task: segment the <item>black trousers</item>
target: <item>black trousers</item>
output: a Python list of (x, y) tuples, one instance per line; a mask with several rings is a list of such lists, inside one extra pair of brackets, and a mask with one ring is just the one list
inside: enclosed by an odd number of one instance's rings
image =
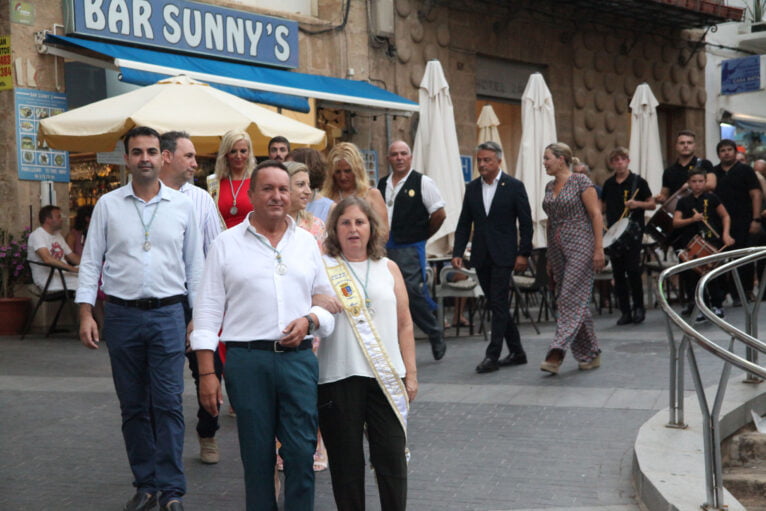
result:
[[(725, 293), (721, 286), (722, 282), (726, 282), (721, 278), (710, 280), (707, 288), (707, 292), (705, 296), (705, 303), (709, 306), (717, 308), (721, 308), (725, 297)], [(690, 270), (682, 272), (681, 276), (685, 289), (685, 293), (688, 298), (689, 303), (693, 303), (697, 284), (701, 276), (696, 271)]]
[(512, 278), (513, 266), (498, 266), (488, 262), (476, 268), (477, 277), (487, 300), (492, 314), (490, 343), (486, 350), (486, 357), (497, 361), (501, 355), (504, 338), (511, 354), (516, 353), (523, 354), (524, 350), (522, 346), (519, 333), (511, 314), (509, 297), (510, 291), (510, 279)]
[[(220, 428), (218, 418), (211, 415), (205, 409), (202, 405), (199, 399), (199, 371), (197, 361), (196, 352), (191, 351), (186, 353), (192, 375), (196, 389), (198, 402), (197, 423), (196, 430), (199, 436), (203, 438), (209, 438), (214, 437), (216, 432)], [(218, 349), (214, 351), (214, 365), (216, 377), (221, 381), (223, 372), (223, 365), (220, 359)]]
[(318, 405), (320, 429), (327, 449), (333, 492), (338, 511), (361, 511), (365, 509), (365, 463), (363, 445), (365, 425), (369, 444), (370, 462), (374, 468), (380, 496), (381, 509), (388, 511), (405, 510), (407, 497), (407, 465), (405, 453), (406, 436), (398, 419), (375, 378), (352, 376), (341, 381), (318, 385)]
[[(613, 275), (615, 283), (615, 292), (617, 296), (620, 309), (623, 314), (630, 313), (632, 309), (639, 308), (644, 308), (644, 302), (642, 276), (643, 270), (641, 263), (641, 247), (640, 243), (636, 243), (619, 252), (611, 253), (609, 255), (613, 270)], [(631, 308), (631, 297), (633, 302)]]
[[(198, 403), (197, 422), (196, 430), (200, 438), (212, 438), (220, 427), (218, 418), (209, 414), (202, 405), (199, 398), (199, 372), (196, 354), (194, 351), (187, 351), (186, 355), (195, 385)], [(222, 379), (223, 369), (223, 365), (217, 348), (214, 353), (214, 368), (216, 376), (220, 383)], [(185, 319), (187, 326), (192, 318), (192, 310), (186, 301), (183, 302)]]
[[(760, 233), (755, 234), (751, 234), (746, 230), (740, 229), (736, 232), (732, 232), (731, 235), (735, 240), (735, 244), (729, 248), (731, 250), (752, 247), (760, 245)], [(753, 292), (754, 286), (755, 267), (757, 262), (738, 267), (739, 276), (747, 299), (749, 300)], [(731, 295), (733, 299), (739, 297), (733, 277), (732, 278), (730, 273), (727, 291)], [(745, 222), (749, 227), (749, 221)]]

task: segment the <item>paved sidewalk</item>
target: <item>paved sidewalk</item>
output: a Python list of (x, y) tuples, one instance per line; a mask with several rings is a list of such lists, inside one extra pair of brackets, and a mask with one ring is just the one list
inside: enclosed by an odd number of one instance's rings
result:
[[(428, 342), (417, 342), (420, 393), (412, 408), (409, 437), (412, 454), (409, 483), (409, 508), (413, 510), (638, 511), (631, 479), (632, 448), (639, 426), (667, 405), (668, 355), (664, 318), (659, 310), (650, 310), (645, 324), (616, 327), (617, 314), (596, 316), (596, 328), (603, 350), (601, 369), (581, 373), (569, 355), (559, 376), (547, 376), (538, 369), (554, 331), (554, 323), (543, 324), (538, 336), (526, 322), (520, 327), (530, 364), (484, 375), (475, 374), (474, 367), (482, 359), (485, 343), (481, 337), (448, 338), (449, 349), (444, 360), (433, 362)], [(0, 466), (0, 510), (118, 510), (133, 493), (119, 425), (119, 413), (105, 347), (95, 352), (84, 349), (73, 336), (61, 335), (52, 339), (0, 337), (0, 447), (4, 461)], [(196, 406), (191, 379), (187, 376), (185, 411), (187, 426), (185, 457), (188, 488), (185, 504), (188, 510), (241, 510), (244, 506), (242, 474), (234, 419), (225, 415), (218, 435), (222, 462), (208, 467), (197, 461)], [(316, 510), (334, 510), (328, 471), (317, 475)], [(721, 365), (709, 355), (700, 354), (698, 360), (706, 371), (705, 385), (716, 382)], [(368, 475), (368, 509), (379, 510), (372, 473)], [(731, 309), (729, 319), (737, 325), (742, 310)]]

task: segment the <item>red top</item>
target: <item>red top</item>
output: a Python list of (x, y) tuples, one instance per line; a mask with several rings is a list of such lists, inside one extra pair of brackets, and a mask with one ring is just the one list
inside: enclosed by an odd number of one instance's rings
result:
[[(246, 178), (244, 182), (240, 180), (235, 180), (231, 181), (228, 177), (220, 181), (218, 207), (227, 228), (230, 228), (242, 222), (249, 212), (253, 211), (253, 207), (250, 202), (247, 193), (250, 183), (250, 178)], [(234, 204), (232, 189), (235, 194), (239, 188), (236, 201), (237, 213), (232, 215), (231, 210)]]

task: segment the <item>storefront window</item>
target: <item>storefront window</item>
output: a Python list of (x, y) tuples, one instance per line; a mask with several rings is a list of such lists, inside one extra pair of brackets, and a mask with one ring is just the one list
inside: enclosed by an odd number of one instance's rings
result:
[(746, 125), (721, 123), (720, 126), (721, 139), (732, 139), (737, 145), (738, 151), (745, 153), (747, 163), (751, 163), (758, 159), (766, 159), (766, 125), (762, 126), (756, 125)]

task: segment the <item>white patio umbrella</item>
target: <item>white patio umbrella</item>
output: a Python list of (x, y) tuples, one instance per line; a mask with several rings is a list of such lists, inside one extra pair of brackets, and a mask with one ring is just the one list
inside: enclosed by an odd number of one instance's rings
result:
[(516, 177), (524, 183), (529, 198), (534, 229), (533, 240), (533, 247), (547, 247), (547, 238), (546, 233), (547, 217), (542, 207), (545, 183), (550, 180), (545, 173), (543, 165), (543, 154), (546, 146), (557, 141), (556, 133), (554, 108), (552, 96), (541, 74), (534, 73), (530, 76), (522, 97), (522, 134), (519, 153), (516, 168)]
[(445, 209), (446, 219), (441, 227), (429, 240), (427, 247), (427, 253), (435, 255), (450, 255), (453, 243), (454, 233), (462, 205), (464, 186), (453, 108), (449, 92), (449, 86), (444, 75), (442, 67), (438, 60), (430, 60), (427, 65), (419, 90), (420, 119), (413, 147), (413, 168), (424, 173), (434, 180), (446, 203)]
[(117, 141), (134, 126), (150, 126), (158, 131), (183, 130), (190, 134), (199, 154), (217, 152), (220, 137), (226, 132), (233, 129), (243, 130), (250, 134), (256, 154), (266, 154), (269, 139), (277, 135), (285, 136), (296, 147), (309, 146), (321, 150), (326, 144), (325, 132), (184, 76), (179, 76), (159, 81), (155, 84), (141, 88), (44, 119), (40, 122), (39, 133), (51, 148), (79, 152), (105, 152), (113, 150)]
[[(492, 141), (498, 144), (502, 150), (502, 145), (498, 128), (500, 122), (493, 108), (489, 103), (483, 106), (477, 121), (478, 133), (478, 143), (482, 143), (488, 141)], [(472, 178), (475, 178), (479, 176), (478, 167), (474, 165)]]
[(659, 193), (661, 186), (663, 167), (659, 133), (658, 120), (656, 108), (659, 104), (647, 83), (643, 83), (638, 86), (630, 103), (631, 113), (631, 131), (629, 151), (630, 155), (630, 166), (631, 170), (647, 180), (650, 189), (653, 194)]

